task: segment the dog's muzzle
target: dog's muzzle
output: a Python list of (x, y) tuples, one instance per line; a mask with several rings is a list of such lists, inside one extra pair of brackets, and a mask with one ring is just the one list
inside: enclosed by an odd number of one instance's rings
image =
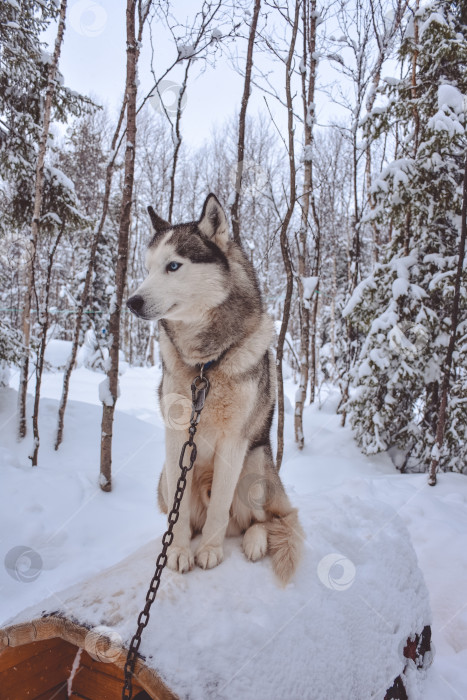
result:
[(142, 315), (142, 309), (144, 305), (144, 300), (142, 296), (138, 295), (134, 295), (127, 300), (127, 306), (130, 310), (133, 313), (140, 318)]

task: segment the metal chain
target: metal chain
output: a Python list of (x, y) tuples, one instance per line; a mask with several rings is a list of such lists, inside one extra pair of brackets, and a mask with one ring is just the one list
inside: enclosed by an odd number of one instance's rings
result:
[[(163, 547), (157, 559), (155, 572), (150, 583), (146, 598), (146, 603), (137, 620), (137, 629), (130, 644), (124, 669), (124, 684), (122, 692), (122, 700), (131, 700), (133, 694), (132, 681), (143, 631), (149, 622), (151, 606), (155, 599), (159, 588), (162, 573), (168, 561), (167, 551), (172, 543), (174, 537), (173, 530), (175, 525), (178, 520), (180, 507), (187, 483), (186, 475), (193, 468), (197, 454), (197, 448), (194, 439), (199, 421), (210, 386), (208, 379), (203, 375), (204, 365), (202, 365), (200, 373), (193, 381), (191, 386), (192, 400), (192, 410), (190, 420), (189, 439), (183, 444), (179, 460), (179, 465), (181, 473), (178, 479), (172, 508), (168, 516), (168, 527), (162, 538)], [(192, 449), (189, 458), (189, 466), (184, 466), (186, 448)]]

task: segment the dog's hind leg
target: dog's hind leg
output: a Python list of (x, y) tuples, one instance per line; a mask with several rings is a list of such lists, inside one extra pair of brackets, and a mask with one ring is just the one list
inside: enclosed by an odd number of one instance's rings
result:
[(233, 504), (233, 514), (242, 529), (246, 531), (244, 535), (243, 548), (245, 555), (252, 561), (259, 559), (267, 552), (271, 553), (274, 572), (284, 586), (291, 579), (300, 561), (304, 535), (296, 511), (291, 505), (274, 465), (271, 449), (269, 443), (249, 450), (237, 488)]
[(263, 523), (255, 523), (248, 528), (244, 534), (242, 544), (243, 550), (247, 558), (252, 561), (256, 561), (262, 558), (266, 555), (268, 548), (268, 535), (266, 527)]

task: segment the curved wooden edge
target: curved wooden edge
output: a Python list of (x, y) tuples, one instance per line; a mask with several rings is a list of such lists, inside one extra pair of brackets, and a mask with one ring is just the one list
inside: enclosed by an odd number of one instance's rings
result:
[[(102, 631), (98, 627), (90, 629), (66, 618), (52, 615), (46, 617), (33, 619), (29, 622), (16, 624), (0, 629), (0, 655), (4, 648), (20, 646), (33, 642), (50, 639), (57, 637), (87, 651), (94, 658), (104, 663), (113, 663), (123, 671), (128, 651), (122, 646), (120, 641)], [(134, 676), (140, 686), (155, 700), (178, 700), (177, 696), (166, 686), (158, 674), (139, 658), (136, 663)]]

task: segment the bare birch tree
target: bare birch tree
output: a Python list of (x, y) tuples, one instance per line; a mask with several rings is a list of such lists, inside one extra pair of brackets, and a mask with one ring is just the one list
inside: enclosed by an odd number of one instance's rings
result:
[[(301, 204), (301, 222), (297, 244), (298, 254), (298, 272), (297, 283), (299, 302), (300, 336), (300, 367), (299, 386), (296, 396), (294, 417), (295, 439), (300, 450), (304, 447), (303, 411), (306, 399), (309, 375), (310, 345), (310, 303), (314, 320), (314, 330), (316, 322), (318, 285), (315, 286), (313, 299), (308, 297), (308, 291), (304, 286), (304, 280), (310, 273), (309, 233), (310, 229), (310, 209), (315, 223), (315, 260), (313, 275), (318, 278), (320, 253), (319, 238), (319, 222), (316, 212), (313, 188), (313, 162), (312, 158), (313, 142), (313, 127), (315, 119), (315, 92), (317, 63), (316, 56), (317, 4), (316, 0), (304, 0), (302, 10), (303, 54), (300, 67), (302, 91), (304, 134), (304, 171)], [(311, 385), (313, 398), (316, 374), (316, 333), (313, 329), (312, 356), (312, 376)]]
[(235, 190), (234, 199), (231, 206), (231, 217), (234, 241), (241, 243), (240, 226), (240, 200), (244, 167), (245, 139), (246, 116), (248, 103), (251, 91), (251, 76), (253, 65), (253, 54), (256, 37), (258, 19), (261, 5), (261, 0), (255, 0), (252, 20), (250, 28), (244, 82), (244, 86), (239, 117), (239, 121), (236, 170), (235, 179)]
[(290, 45), (285, 64), (285, 89), (287, 109), (288, 149), (289, 186), (288, 197), (288, 206), (282, 221), (280, 232), (280, 244), (282, 257), (286, 274), (286, 291), (280, 331), (277, 344), (276, 355), (276, 363), (278, 390), (278, 415), (276, 464), (278, 471), (281, 467), (284, 449), (284, 405), (283, 364), (284, 346), (289, 320), (292, 294), (293, 290), (293, 274), (288, 237), (288, 231), (296, 203), (296, 176), (295, 147), (294, 140), (295, 136), (293, 103), (291, 81), (300, 14), (301, 0), (296, 0), (295, 5)]
[(96, 254), (107, 216), (116, 156), (118, 152), (117, 145), (125, 113), (127, 97), (125, 93), (116, 127), (111, 144), (111, 154), (106, 167), (105, 184), (101, 216), (93, 234), (83, 291), (77, 305), (76, 318), (71, 350), (65, 369), (63, 381), (62, 393), (59, 405), (57, 430), (54, 448), (58, 450), (63, 438), (64, 420), (68, 397), (70, 379), (76, 359), (80, 338), (84, 311), (87, 304), (93, 276)]
[[(159, 7), (159, 13), (163, 18), (177, 48), (178, 54), (174, 64), (184, 64), (183, 78), (180, 85), (169, 85), (171, 94), (176, 94), (175, 106), (166, 107), (160, 88), (162, 79), (157, 79), (153, 66), (152, 71), (155, 83), (151, 96), (158, 95), (160, 101), (158, 107), (165, 115), (171, 125), (173, 145), (173, 156), (171, 164), (169, 201), (167, 219), (171, 222), (173, 214), (175, 194), (176, 176), (182, 142), (181, 119), (187, 99), (187, 91), (189, 75), (194, 64), (203, 58), (205, 62), (221, 47), (224, 41), (236, 35), (239, 24), (232, 25), (232, 15), (235, 11), (235, 5), (226, 8), (226, 0), (203, 0), (201, 8), (195, 15), (191, 27), (181, 25), (173, 19), (171, 8), (168, 3), (163, 10)], [(222, 27), (227, 20), (230, 29), (224, 31)], [(184, 33), (184, 38), (180, 39), (180, 33)]]
[[(381, 73), (384, 63), (389, 56), (396, 36), (408, 7), (410, 0), (397, 0), (393, 9), (393, 15), (391, 20), (388, 19), (385, 5), (379, 0), (370, 0), (370, 9), (374, 35), (377, 46), (377, 52), (371, 72), (371, 80), (366, 99), (366, 111), (369, 116), (373, 109), (377, 95), (377, 90), (381, 80)], [(372, 145), (369, 140), (366, 145), (366, 155), (365, 172), (368, 201), (371, 211), (375, 210), (375, 201), (371, 186), (372, 180)], [(373, 217), (371, 223), (373, 235), (373, 256), (375, 264), (379, 259), (380, 242), (379, 230)]]
[[(35, 268), (44, 186), (44, 176), (45, 160), (50, 127), (53, 100), (56, 87), (56, 77), (65, 28), (65, 19), (67, 4), (67, 0), (61, 0), (57, 33), (55, 43), (54, 50), (49, 67), (48, 78), (44, 105), (42, 129), (38, 147), (35, 181), (33, 215), (31, 225), (31, 256), (27, 271), (27, 289), (25, 297), (22, 321), (22, 341), (24, 348), (24, 352), (21, 365), (18, 399), (18, 411), (19, 415), (18, 434), (20, 438), (24, 437), (27, 431), (26, 414), (27, 387), (28, 383), (31, 324), (31, 311), (32, 299), (35, 281)], [(38, 425), (36, 420), (34, 428), (34, 440), (36, 444), (39, 440)]]
[(37, 354), (36, 369), (36, 381), (32, 419), (34, 439), (33, 451), (31, 457), (32, 466), (37, 466), (38, 455), (40, 443), (38, 419), (39, 419), (40, 395), (45, 356), (50, 315), (49, 314), (49, 303), (52, 277), (52, 273), (56, 252), (65, 229), (65, 224), (62, 222), (58, 233), (49, 252), (46, 276), (44, 298), (42, 305), (37, 298), (37, 290), (33, 289), (37, 304), (37, 316), (41, 331), (40, 338), (40, 342)]
[[(118, 256), (115, 277), (115, 287), (109, 323), (109, 355), (107, 373), (101, 393), (103, 408), (101, 431), (100, 487), (105, 491), (111, 491), (112, 437), (114, 412), (118, 394), (118, 381), (121, 309), (125, 284), (128, 258), (128, 247), (134, 176), (136, 131), (137, 69), (144, 25), (151, 6), (151, 1), (135, 0), (127, 0), (126, 19), (127, 60), (126, 67), (126, 141), (124, 175), (124, 185), (120, 213), (120, 220), (118, 238)], [(136, 36), (136, 12), (138, 16), (138, 33)]]

